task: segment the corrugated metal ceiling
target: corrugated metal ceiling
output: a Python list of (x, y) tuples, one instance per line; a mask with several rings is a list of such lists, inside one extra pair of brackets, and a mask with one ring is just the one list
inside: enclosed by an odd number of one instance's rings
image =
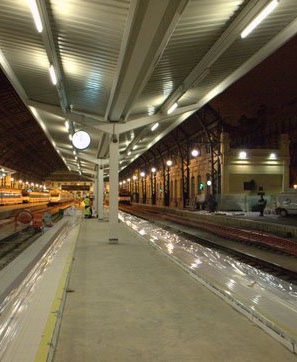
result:
[(129, 1), (125, 0), (97, 1), (89, 1), (73, 0), (69, 1), (53, 0), (50, 2), (52, 13), (52, 26), (53, 32), (59, 51), (65, 76), (65, 84), (69, 101), (76, 109), (90, 113), (95, 113), (104, 115), (107, 105), (108, 99), (116, 69), (125, 23), (128, 14), (129, 6)]
[[(125, 30), (130, 27), (133, 31), (133, 25), (142, 26), (132, 17), (134, 3), (141, 7), (141, 1), (117, 0), (44, 0), (46, 5), (57, 56), (61, 69), (68, 105), (72, 105), (74, 110), (104, 117), (120, 68), (122, 56), (126, 51), (126, 62), (134, 49)], [(151, 52), (154, 69), (143, 76), (148, 81), (139, 87), (139, 93), (135, 88), (135, 94), (141, 94), (132, 104), (130, 115), (132, 118), (157, 112), (168, 98), (184, 80), (243, 9), (250, 4), (257, 4), (257, 0), (189, 0), (182, 14), (178, 14), (178, 20), (171, 35), (163, 45), (164, 49), (158, 62), (153, 62), (155, 53)], [(41, 35), (37, 33), (27, 1), (23, 0), (0, 0), (0, 47), (17, 78), (24, 89), (29, 99), (51, 105), (60, 106), (57, 88), (51, 84), (48, 72), (49, 61)], [(212, 64), (209, 75), (195, 88), (188, 90), (179, 102), (179, 107), (197, 102), (265, 45), (271, 39), (297, 17), (297, 0), (281, 0), (276, 11), (269, 16), (247, 39), (242, 40), (239, 36), (219, 58)], [(51, 115), (38, 111), (50, 137), (54, 139), (57, 146), (71, 164), (71, 145), (64, 124), (65, 118)], [(155, 138), (165, 134), (167, 128), (176, 122), (179, 117), (174, 117), (169, 120), (163, 121), (156, 132), (152, 133), (149, 126), (139, 139), (137, 151), (153, 142)], [(133, 138), (130, 131), (121, 135), (120, 149), (127, 162), (135, 155), (136, 151), (127, 156), (126, 146)], [(97, 157), (97, 151), (103, 138), (101, 132), (93, 132), (93, 145), (85, 154), (91, 157)], [(92, 164), (82, 160), (86, 168), (92, 168)], [(134, 138), (142, 132), (141, 128), (134, 131)]]

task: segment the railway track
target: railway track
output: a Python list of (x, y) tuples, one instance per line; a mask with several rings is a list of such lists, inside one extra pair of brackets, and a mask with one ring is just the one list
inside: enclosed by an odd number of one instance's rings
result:
[[(152, 210), (141, 207), (124, 205), (120, 205), (120, 210), (154, 223), (163, 228), (174, 232), (187, 238), (196, 243), (210, 248), (219, 250), (239, 261), (247, 264), (276, 276), (291, 283), (297, 284), (297, 258), (294, 256), (261, 244), (261, 245), (239, 239), (238, 243), (253, 247), (267, 252), (267, 257), (264, 259), (256, 253), (250, 252), (248, 254), (228, 245), (229, 239), (220, 236), (220, 240), (225, 241), (223, 245), (216, 242), (218, 235), (217, 233), (213, 234), (210, 232), (201, 231), (201, 235), (194, 234), (188, 232), (164, 223), (169, 220), (181, 225), (185, 225), (184, 220), (177, 216), (171, 217), (156, 209)], [(287, 258), (289, 264), (295, 264), (295, 268), (288, 268), (284, 262), (284, 264), (269, 260), (269, 256), (272, 252), (278, 254), (282, 259)], [(200, 231), (199, 226), (195, 226), (195, 230)]]
[[(29, 226), (19, 230), (12, 231), (9, 235), (4, 238), (0, 240), (0, 270), (4, 267), (35, 241), (42, 233), (37, 231), (30, 226)], [(37, 214), (43, 214), (46, 212), (50, 212), (53, 217), (53, 222), (56, 221), (59, 210), (68, 208), (73, 203), (64, 203), (64, 204), (47, 207), (46, 204), (32, 206), (29, 209), (33, 216)], [(11, 223), (14, 223), (15, 215), (25, 208), (17, 208), (15, 213), (10, 217)]]

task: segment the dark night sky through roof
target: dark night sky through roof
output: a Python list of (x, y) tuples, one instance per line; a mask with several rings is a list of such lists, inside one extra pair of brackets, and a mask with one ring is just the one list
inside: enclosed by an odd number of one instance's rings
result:
[(280, 116), (286, 114), (297, 114), (297, 37), (294, 37), (282, 47), (221, 94), (210, 103), (223, 117), (228, 123), (235, 124), (238, 119), (244, 114), (249, 118), (256, 117), (258, 108), (264, 104), (268, 107), (269, 113)]

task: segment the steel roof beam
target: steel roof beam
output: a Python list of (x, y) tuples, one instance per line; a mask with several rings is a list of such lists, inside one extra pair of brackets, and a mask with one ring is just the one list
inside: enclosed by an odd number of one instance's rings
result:
[(165, 111), (173, 104), (194, 85), (197, 84), (207, 76), (211, 67), (216, 61), (232, 44), (239, 36), (241, 32), (262, 9), (267, 4), (267, 0), (251, 0), (237, 16), (223, 33), (216, 41), (210, 49), (193, 69), (183, 82), (171, 95), (165, 102), (161, 108)]
[(36, 0), (36, 3), (39, 9), (41, 19), (44, 29), (41, 33), (44, 45), (50, 64), (54, 66), (55, 71), (57, 79), (57, 85), (56, 85), (60, 102), (61, 107), (64, 112), (69, 108), (69, 104), (67, 98), (63, 78), (63, 71), (61, 63), (56, 48), (51, 26), (47, 5), (48, 1), (46, 0)]
[(80, 124), (86, 127), (88, 127), (108, 133), (113, 133), (113, 125), (109, 122), (104, 121), (103, 119), (100, 121), (96, 119), (70, 112), (64, 113), (60, 108), (60, 107), (44, 103), (28, 100), (27, 103), (28, 106), (41, 110), (64, 119), (68, 119), (72, 121)]
[[(191, 115), (210, 101), (247, 73), (275, 51), (287, 41), (295, 35), (297, 34), (297, 17), (291, 23), (256, 53), (236, 70), (227, 77), (220, 83), (212, 89), (212, 90), (196, 103), (185, 107), (178, 107), (171, 116), (177, 117), (170, 125), (169, 127), (164, 130), (148, 145), (144, 148), (143, 152), (144, 152), (151, 147), (175, 128)], [(162, 119), (160, 116), (159, 123)]]
[(183, 114), (185, 112), (191, 112), (191, 114), (201, 108), (210, 101), (225, 90), (255, 67), (279, 48), (291, 38), (297, 34), (297, 16), (288, 26), (281, 31), (265, 45), (234, 71), (197, 102), (187, 106), (182, 107), (178, 107), (171, 115), (176, 116)]
[(102, 138), (97, 151), (97, 158), (105, 158), (107, 155), (109, 147), (110, 139), (110, 135), (106, 134), (103, 134)]
[(189, 0), (149, 0), (143, 1), (139, 0), (132, 3), (132, 14), (129, 18), (128, 29), (125, 33), (120, 61), (120, 70), (114, 84), (106, 115), (106, 118), (113, 121), (119, 121), (127, 118), (135, 100), (146, 84), (152, 72), (164, 50), (171, 35), (188, 1)]

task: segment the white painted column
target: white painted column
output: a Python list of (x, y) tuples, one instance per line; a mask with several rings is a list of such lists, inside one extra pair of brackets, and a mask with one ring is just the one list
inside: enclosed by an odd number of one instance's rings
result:
[(110, 187), (109, 194), (109, 243), (118, 243), (118, 194), (119, 174), (118, 176), (119, 168), (119, 152), (118, 145), (119, 147), (118, 135), (113, 135), (110, 143), (109, 154), (109, 189)]
[(98, 187), (97, 174), (97, 170), (94, 178), (94, 179), (93, 196), (94, 194), (93, 204), (93, 208), (94, 208), (97, 215), (98, 215)]
[(98, 220), (103, 220), (104, 204), (104, 186), (103, 171), (103, 167), (104, 166), (100, 165), (98, 167), (97, 177), (98, 175)]

